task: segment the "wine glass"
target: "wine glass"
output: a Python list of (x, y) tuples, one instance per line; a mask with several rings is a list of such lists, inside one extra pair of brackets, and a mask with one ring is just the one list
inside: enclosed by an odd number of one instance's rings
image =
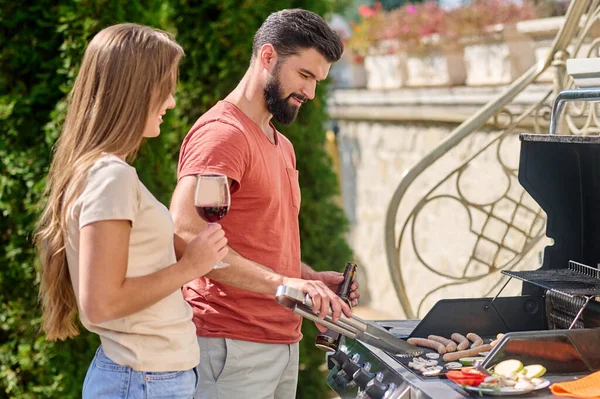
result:
[[(197, 176), (194, 201), (197, 213), (202, 219), (208, 223), (216, 223), (227, 214), (230, 206), (230, 194), (227, 175), (221, 174), (201, 174)], [(221, 261), (214, 266), (214, 270), (230, 266), (225, 262)]]

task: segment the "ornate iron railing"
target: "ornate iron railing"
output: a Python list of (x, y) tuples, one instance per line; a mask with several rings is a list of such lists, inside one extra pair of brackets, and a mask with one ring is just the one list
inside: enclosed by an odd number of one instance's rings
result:
[[(600, 39), (593, 36), (600, 18), (600, 0), (573, 0), (568, 9), (564, 24), (559, 31), (545, 61), (532, 67), (495, 99), (486, 104), (482, 109), (455, 129), (450, 136), (410, 169), (397, 188), (388, 207), (385, 225), (386, 255), (395, 290), (407, 318), (419, 317), (424, 304), (437, 292), (452, 286), (467, 285), (496, 274), (498, 278), (489, 289), (489, 294), (504, 281), (499, 270), (516, 268), (545, 236), (545, 214), (517, 182), (517, 165), (512, 165), (503, 158), (503, 145), (510, 140), (515, 140), (516, 134), (527, 130), (539, 133), (547, 132), (552, 101), (558, 92), (572, 85), (570, 78), (566, 75), (565, 63), (567, 58), (599, 56)], [(421, 250), (423, 237), (419, 238), (419, 246), (416, 240), (420, 226), (419, 217), (436, 218), (435, 208), (448, 212), (456, 207), (448, 206), (432, 207), (440, 201), (453, 202), (467, 215), (469, 241), (473, 244), (469, 255), (458, 268), (454, 263), (445, 273), (429, 261)], [(426, 192), (407, 213), (403, 200), (410, 189), (422, 191), (422, 185), (417, 189), (414, 184), (426, 171), (440, 163), (446, 154), (457, 146), (466, 138), (477, 133), (491, 124), (493, 128), (492, 138), (462, 163), (435, 181), (427, 183)], [(503, 177), (496, 182), (498, 194), (483, 201), (474, 200), (465, 188), (468, 175), (486, 173), (485, 169), (473, 170), (482, 157), (489, 156), (490, 152), (494, 153)], [(594, 103), (568, 103), (559, 126), (559, 132), (569, 131), (576, 134), (600, 133), (600, 124)], [(542, 99), (519, 114), (512, 114), (511, 102), (549, 68), (554, 72), (553, 86)], [(415, 267), (423, 267), (438, 276), (443, 283), (435, 287), (419, 288), (419, 293), (408, 295), (403, 273), (406, 269), (402, 261), (404, 251), (410, 252), (412, 274)], [(431, 243), (437, 247), (445, 243)]]

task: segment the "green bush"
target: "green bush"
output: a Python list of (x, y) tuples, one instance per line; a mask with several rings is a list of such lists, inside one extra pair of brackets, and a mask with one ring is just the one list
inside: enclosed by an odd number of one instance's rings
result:
[[(142, 180), (163, 203), (168, 204), (175, 182), (179, 145), (195, 119), (231, 90), (242, 76), (248, 64), (253, 33), (269, 13), (283, 8), (304, 7), (323, 15), (337, 6), (338, 0), (275, 1), (227, 0), (182, 1), (138, 0), (74, 0), (66, 1), (37, 0), (34, 5), (23, 5), (19, 2), (0, 0), (0, 153), (0, 257), (3, 261), (0, 277), (0, 398), (79, 397), (84, 375), (99, 341), (95, 335), (84, 332), (76, 339), (58, 343), (45, 341), (39, 332), (40, 314), (37, 302), (38, 278), (31, 234), (40, 211), (40, 200), (51, 155), (51, 148), (58, 136), (65, 109), (64, 98), (70, 89), (86, 44), (95, 33), (107, 25), (119, 22), (138, 22), (178, 32), (177, 38), (187, 52), (181, 69), (181, 82), (177, 97), (178, 107), (165, 118), (161, 137), (144, 145), (136, 164)], [(325, 113), (325, 87), (320, 87), (316, 100), (304, 106), (296, 124), (282, 130), (295, 144), (302, 193), (301, 228), (303, 259), (317, 270), (341, 269), (350, 256), (350, 251), (343, 238), (348, 222), (333, 201), (338, 186), (323, 148)], [(298, 397), (324, 397), (324, 374), (317, 370), (325, 356), (313, 346), (316, 327), (306, 322), (303, 330), (305, 337), (301, 346), (301, 371)]]
[[(0, 6), (0, 126), (0, 257), (3, 261), (0, 273), (0, 397), (23, 398), (55, 397), (72, 398), (80, 397), (82, 381), (89, 363), (98, 344), (97, 336), (83, 332), (77, 339), (58, 343), (48, 342), (39, 334), (40, 314), (37, 304), (38, 279), (34, 249), (32, 245), (32, 232), (40, 211), (39, 204), (51, 155), (51, 149), (59, 133), (59, 126), (65, 112), (64, 98), (70, 89), (85, 47), (90, 38), (103, 27), (118, 21), (131, 21), (159, 26), (164, 14), (160, 1), (64, 1), (38, 0), (33, 4), (1, 0)], [(151, 14), (144, 10), (160, 10)]]

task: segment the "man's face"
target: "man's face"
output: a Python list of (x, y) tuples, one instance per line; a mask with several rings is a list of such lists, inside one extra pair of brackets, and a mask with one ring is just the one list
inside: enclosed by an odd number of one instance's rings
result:
[(317, 83), (326, 78), (331, 65), (316, 49), (305, 49), (294, 55), (288, 57), (284, 60), (279, 59), (273, 71), (264, 88), (264, 96), (267, 108), (277, 122), (288, 126), (295, 120), (301, 105), (305, 102), (314, 98)]

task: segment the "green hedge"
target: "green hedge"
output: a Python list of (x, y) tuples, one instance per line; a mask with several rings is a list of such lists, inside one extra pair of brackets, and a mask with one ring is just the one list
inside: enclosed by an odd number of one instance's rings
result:
[[(142, 181), (167, 205), (175, 183), (177, 157), (181, 141), (194, 120), (233, 88), (247, 67), (253, 33), (270, 12), (289, 7), (303, 7), (324, 15), (338, 5), (338, 0), (274, 1), (228, 0), (180, 1), (141, 0), (66, 1), (39, 0), (28, 6), (11, 0), (0, 0), (0, 165), (0, 257), (3, 261), (0, 271), (0, 398), (80, 397), (82, 381), (98, 341), (95, 335), (83, 333), (77, 339), (58, 343), (46, 342), (39, 332), (40, 315), (37, 300), (38, 279), (31, 235), (37, 217), (52, 146), (57, 138), (64, 113), (64, 96), (69, 91), (86, 43), (101, 28), (117, 22), (138, 22), (177, 32), (177, 37), (187, 54), (182, 65), (180, 87), (177, 95), (178, 107), (167, 115), (160, 139), (148, 141), (136, 162)], [(301, 228), (303, 259), (317, 269), (341, 268), (351, 255), (343, 237), (347, 224), (345, 217), (333, 201), (338, 186), (323, 148), (325, 113), (324, 88), (320, 88), (318, 98), (304, 107), (296, 124), (282, 130), (295, 143), (302, 193)], [(324, 397), (324, 375), (317, 370), (325, 356), (312, 345), (316, 329), (311, 323), (304, 323), (305, 338), (301, 346), (301, 380), (298, 397)]]

